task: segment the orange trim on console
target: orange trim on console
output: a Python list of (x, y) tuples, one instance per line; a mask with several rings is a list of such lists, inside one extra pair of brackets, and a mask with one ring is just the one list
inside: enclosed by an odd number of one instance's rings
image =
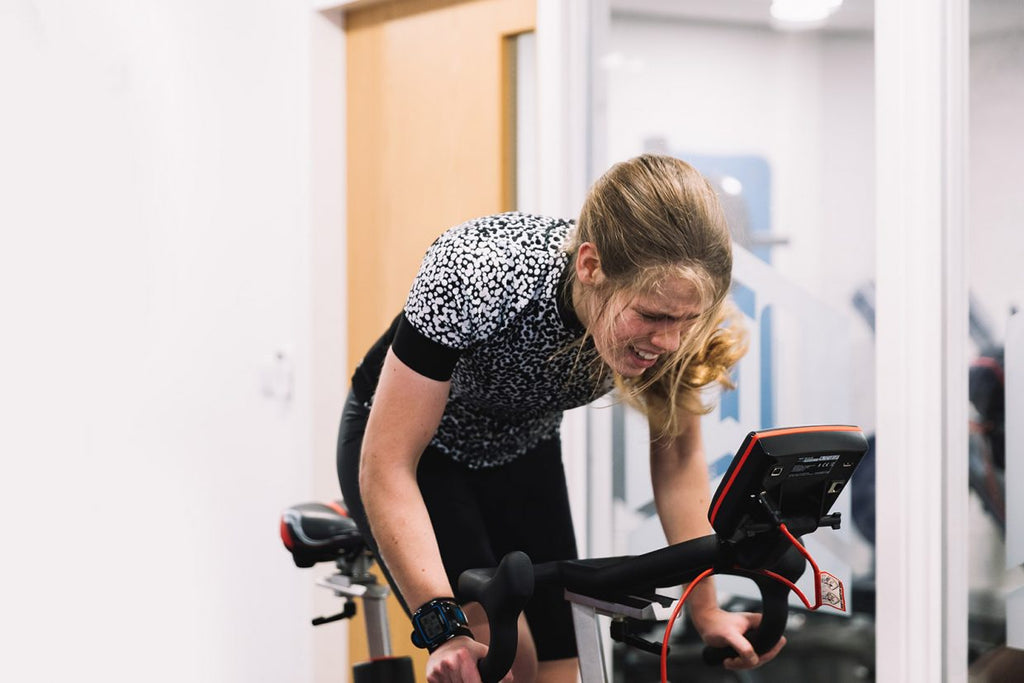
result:
[(709, 521), (713, 525), (721, 504), (733, 482), (742, 468), (745, 461), (759, 437), (755, 436), (750, 441), (747, 448), (745, 449), (737, 466), (733, 471), (732, 475), (723, 490), (721, 495), (718, 496), (711, 513)]
[(731, 486), (741, 470), (751, 450), (760, 438), (778, 436), (797, 433), (808, 433), (830, 431), (861, 431), (860, 427), (845, 425), (821, 425), (813, 426), (773, 429), (760, 432), (756, 432), (742, 455), (738, 464), (715, 504), (708, 521), (713, 525), (722, 501), (726, 496)]
[(834, 431), (851, 431), (855, 432), (862, 431), (860, 427), (848, 425), (819, 425), (813, 426), (774, 429), (756, 433), (758, 438), (772, 436), (779, 436), (792, 433), (811, 432)]

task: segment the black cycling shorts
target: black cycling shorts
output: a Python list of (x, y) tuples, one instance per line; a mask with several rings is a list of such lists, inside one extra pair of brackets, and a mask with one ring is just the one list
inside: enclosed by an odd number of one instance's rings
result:
[[(499, 467), (471, 470), (429, 447), (419, 461), (417, 476), (453, 593), (459, 575), (465, 569), (495, 566), (506, 553), (521, 549), (536, 563), (578, 557), (559, 442), (558, 438), (542, 442), (512, 462)], [(575, 657), (576, 645), (570, 608), (559, 588), (538, 586), (525, 610), (540, 662)], [(339, 481), (347, 508), (380, 561), (359, 494), (358, 473), (362, 440), (369, 409), (350, 392), (341, 421), (337, 458)], [(410, 608), (395, 586), (385, 564), (380, 565), (407, 614)]]

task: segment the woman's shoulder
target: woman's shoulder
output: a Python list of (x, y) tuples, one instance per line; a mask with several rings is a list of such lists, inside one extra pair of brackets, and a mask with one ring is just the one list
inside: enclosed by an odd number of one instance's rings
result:
[(526, 249), (538, 249), (554, 245), (560, 247), (575, 226), (574, 220), (520, 212), (506, 212), (479, 217), (466, 221), (447, 230), (438, 239), (437, 243), (455, 243), (467, 248), (477, 248), (481, 246), (492, 245), (498, 247), (519, 246)]
[(405, 308), (407, 317), (422, 332), (438, 331), (430, 337), (455, 348), (462, 348), (486, 338), (510, 323), (534, 301), (553, 297), (559, 277), (568, 258), (563, 247), (573, 225), (572, 221), (515, 212), (477, 218), (454, 227), (444, 233), (429, 249), (411, 289)]
[(516, 279), (520, 277), (545, 279), (545, 272), (559, 268), (565, 257), (564, 246), (575, 225), (575, 221), (519, 212), (506, 212), (472, 219), (449, 229), (432, 244), (424, 260), (425, 272), (450, 272), (462, 278), (495, 276), (500, 274)]

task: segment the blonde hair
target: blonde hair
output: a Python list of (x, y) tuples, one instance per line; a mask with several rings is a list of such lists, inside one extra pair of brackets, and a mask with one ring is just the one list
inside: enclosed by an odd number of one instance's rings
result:
[[(682, 276), (695, 286), (703, 312), (685, 334), (677, 350), (638, 377), (628, 378), (615, 373), (615, 383), (624, 399), (647, 415), (657, 438), (670, 438), (680, 432), (679, 411), (704, 415), (712, 409), (702, 401), (702, 389), (716, 382), (731, 389), (730, 370), (746, 350), (746, 337), (736, 308), (728, 301), (732, 264), (731, 241), (726, 220), (715, 192), (705, 178), (690, 165), (673, 157), (647, 154), (612, 166), (589, 190), (568, 250), (575, 257), (582, 242), (595, 244), (605, 278), (602, 284), (583, 288), (598, 314), (591, 318), (610, 326), (615, 322), (602, 314), (613, 300), (655, 290), (667, 276)], [(570, 269), (571, 284), (576, 287), (575, 269)]]

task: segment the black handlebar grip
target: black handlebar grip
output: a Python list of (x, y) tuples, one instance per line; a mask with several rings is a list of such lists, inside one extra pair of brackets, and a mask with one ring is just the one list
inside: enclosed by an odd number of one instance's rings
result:
[[(744, 634), (759, 656), (774, 647), (784, 633), (789, 614), (788, 596), (790, 591), (789, 587), (764, 575), (748, 575), (759, 587), (761, 593), (763, 606), (762, 619), (759, 627)], [(710, 665), (721, 665), (725, 659), (739, 656), (733, 647), (716, 647), (708, 646), (703, 649), (703, 660)]]
[(533, 592), (534, 578), (532, 560), (524, 553), (516, 551), (505, 556), (496, 569), (474, 569), (465, 571), (459, 576), (458, 587), (460, 600), (464, 602), (475, 601), (480, 603), (486, 612), (490, 628), (490, 642), (487, 655), (477, 663), (483, 683), (497, 683), (510, 670), (516, 654), (518, 641), (518, 618)]

